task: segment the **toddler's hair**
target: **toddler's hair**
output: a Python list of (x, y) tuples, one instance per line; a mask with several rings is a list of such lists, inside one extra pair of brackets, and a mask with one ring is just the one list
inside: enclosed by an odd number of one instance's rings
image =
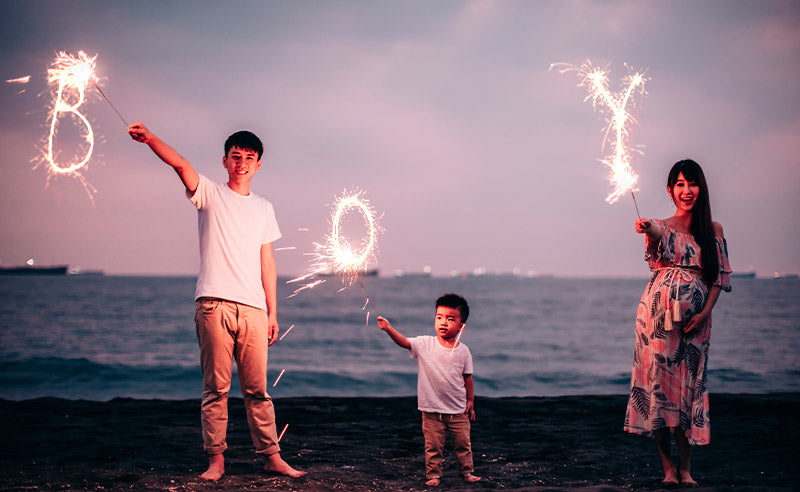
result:
[(465, 323), (469, 315), (469, 307), (467, 301), (460, 295), (453, 293), (448, 293), (443, 295), (436, 300), (436, 309), (440, 306), (451, 308), (459, 310), (461, 317), (461, 322)]

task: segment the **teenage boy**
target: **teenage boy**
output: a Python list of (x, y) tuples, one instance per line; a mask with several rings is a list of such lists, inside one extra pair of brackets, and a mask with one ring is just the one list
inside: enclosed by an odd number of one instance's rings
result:
[(396, 330), (384, 317), (377, 317), (379, 328), (386, 332), (397, 345), (410, 350), (410, 357), (418, 359), (418, 408), (422, 413), (422, 427), (425, 440), (426, 485), (439, 486), (442, 474), (442, 455), (447, 431), (451, 436), (463, 479), (467, 482), (478, 482), (480, 477), (473, 475), (473, 463), (470, 438), (470, 420), (475, 420), (472, 372), (473, 368), (471, 353), (466, 345), (456, 341), (469, 315), (469, 308), (465, 299), (457, 294), (445, 294), (436, 300), (435, 327), (435, 336), (423, 336), (407, 338)]
[(209, 467), (199, 478), (216, 482), (225, 474), (223, 452), (227, 449), (226, 434), (228, 417), (227, 400), (231, 382), (232, 358), (236, 360), (251, 436), (257, 452), (265, 456), (264, 470), (299, 478), (306, 473), (290, 467), (280, 456), (272, 401), (266, 390), (268, 346), (276, 341), (279, 330), (276, 314), (276, 289), (277, 275), (272, 243), (281, 236), (271, 203), (249, 191), (251, 182), (262, 163), (263, 145), (257, 136), (247, 131), (236, 132), (225, 141), (222, 163), (229, 177), (226, 184), (215, 183), (197, 173), (188, 161), (144, 126), (141, 122), (136, 122), (127, 129), (133, 140), (147, 144), (157, 156), (176, 171), (186, 189), (187, 198), (197, 208), (201, 264), (195, 293), (196, 305), (195, 321), (201, 356), (204, 385), (201, 414), (204, 449), (209, 455)]

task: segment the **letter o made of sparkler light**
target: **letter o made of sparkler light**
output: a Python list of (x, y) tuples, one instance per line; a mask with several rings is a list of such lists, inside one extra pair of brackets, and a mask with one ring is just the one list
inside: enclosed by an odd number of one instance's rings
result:
[[(372, 252), (375, 243), (376, 227), (372, 211), (368, 205), (357, 196), (347, 196), (339, 200), (332, 221), (333, 228), (331, 237), (334, 254), (338, 264), (344, 269), (354, 270), (365, 266)], [(369, 227), (369, 236), (365, 246), (358, 252), (354, 251), (347, 243), (342, 241), (339, 231), (342, 218), (349, 209), (357, 209), (363, 216)]]

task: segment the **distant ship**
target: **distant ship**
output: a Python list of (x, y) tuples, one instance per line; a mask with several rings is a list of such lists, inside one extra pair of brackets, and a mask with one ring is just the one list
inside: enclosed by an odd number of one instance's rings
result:
[[(363, 277), (378, 276), (379, 272), (379, 268), (370, 269), (363, 271), (359, 271), (358, 274), (359, 277)], [(325, 277), (340, 275), (340, 274), (335, 272), (331, 270), (332, 271), (321, 272), (317, 273), (317, 275)]]
[(735, 278), (755, 278), (756, 276), (756, 272), (754, 271), (746, 271), (744, 272), (734, 272), (730, 274), (730, 277)]
[(68, 265), (46, 266), (23, 265), (25, 266), (5, 267), (0, 266), (0, 275), (8, 276), (13, 275), (36, 276), (66, 276), (69, 269)]

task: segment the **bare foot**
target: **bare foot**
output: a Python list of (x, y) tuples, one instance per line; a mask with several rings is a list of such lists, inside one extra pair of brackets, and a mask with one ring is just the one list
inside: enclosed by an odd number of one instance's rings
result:
[(665, 476), (660, 485), (670, 486), (679, 484), (677, 477), (676, 471), (673, 467), (672, 469), (665, 471)]
[(209, 455), (209, 465), (207, 470), (198, 477), (208, 481), (217, 481), (225, 474), (224, 465), (224, 458), (222, 454)]
[(426, 485), (431, 486), (439, 486), (440, 484), (441, 483), (439, 478), (438, 477), (434, 477), (425, 482)]
[(279, 453), (275, 453), (266, 457), (265, 461), (264, 470), (266, 471), (288, 476), (292, 478), (298, 478), (307, 475), (305, 471), (297, 470), (292, 467), (281, 458)]
[(463, 479), (465, 482), (472, 483), (479, 481), (482, 478), (469, 473), (463, 475)]
[(691, 487), (695, 487), (699, 484), (692, 478), (689, 470), (685, 470), (681, 469), (680, 471), (680, 480), (682, 484)]

